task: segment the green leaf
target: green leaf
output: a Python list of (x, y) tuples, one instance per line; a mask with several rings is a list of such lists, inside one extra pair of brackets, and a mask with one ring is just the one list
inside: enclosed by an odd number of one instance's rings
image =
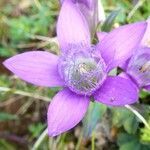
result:
[(108, 17), (102, 26), (101, 30), (107, 32), (109, 32), (111, 29), (113, 25), (116, 18), (120, 12), (120, 10), (116, 10), (112, 12)]
[(8, 143), (8, 141), (1, 139), (0, 142), (0, 150), (16, 150), (16, 147), (12, 144)]
[(47, 125), (40, 123), (36, 123), (38, 124), (31, 124), (28, 129), (29, 129), (30, 133), (31, 133), (33, 138), (37, 138), (45, 127)]
[(127, 143), (122, 145), (121, 146), (119, 149), (120, 150), (141, 150), (141, 144), (136, 141), (131, 141)]
[(15, 115), (3, 112), (0, 112), (0, 122), (5, 121), (11, 120), (15, 120), (19, 118)]
[(83, 121), (83, 132), (85, 137), (89, 136), (93, 133), (92, 132), (96, 126), (98, 122), (103, 116), (107, 109), (108, 108), (104, 105), (99, 103), (93, 102), (91, 102), (86, 116)]
[(136, 138), (132, 135), (130, 135), (126, 133), (121, 133), (119, 134), (118, 135), (117, 140), (117, 144), (120, 146), (130, 141), (136, 140), (133, 138)]
[(140, 150), (141, 146), (141, 145), (138, 140), (136, 136), (131, 135), (124, 133), (120, 133), (117, 138), (117, 143), (119, 146), (119, 150), (135, 150), (133, 149), (137, 150)]
[(12, 48), (0, 46), (0, 56), (3, 57), (9, 57), (16, 54), (15, 50)]
[(140, 143), (140, 142), (137, 135), (132, 135), (125, 133), (120, 133), (117, 138), (117, 143), (119, 147), (119, 150), (148, 150), (150, 149), (150, 145), (148, 143), (147, 145), (145, 144)]
[(149, 97), (150, 92), (148, 91), (142, 90), (140, 93), (140, 98), (143, 99), (145, 99), (148, 95)]
[(109, 72), (110, 77), (111, 76), (116, 76), (117, 74), (117, 69), (115, 68), (113, 69)]
[[(148, 128), (144, 127), (145, 128), (141, 128), (140, 131), (141, 132), (140, 137), (141, 142), (148, 143), (150, 143), (150, 130)], [(149, 125), (150, 124), (150, 120), (148, 120)]]
[(125, 108), (114, 108), (112, 109), (113, 115), (112, 121), (113, 125), (114, 125), (118, 127), (121, 127), (124, 123), (130, 116), (131, 114), (131, 112)]
[(116, 127), (120, 127), (123, 126), (126, 131), (131, 134), (132, 132), (132, 134), (136, 132), (138, 127), (139, 123), (136, 117), (132, 112), (125, 108), (116, 108), (112, 109), (113, 111), (113, 116), (112, 121), (113, 125), (118, 126)]
[(137, 120), (135, 115), (134, 114), (128, 118), (124, 123), (123, 125), (125, 130), (130, 134), (132, 134), (136, 133), (139, 123)]

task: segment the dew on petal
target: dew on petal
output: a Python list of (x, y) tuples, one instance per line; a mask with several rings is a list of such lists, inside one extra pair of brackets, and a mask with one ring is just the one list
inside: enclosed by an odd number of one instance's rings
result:
[(113, 97), (111, 97), (110, 101), (113, 102), (115, 101), (115, 98)]

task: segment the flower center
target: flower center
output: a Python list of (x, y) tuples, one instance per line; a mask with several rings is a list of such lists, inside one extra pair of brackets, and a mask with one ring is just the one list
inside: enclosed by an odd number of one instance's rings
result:
[(144, 66), (141, 66), (140, 70), (139, 68), (140, 72), (145, 73), (146, 72), (150, 72), (150, 61), (146, 62), (142, 65)]
[(129, 65), (128, 66), (128, 70), (127, 68), (128, 73), (132, 76), (141, 87), (144, 86), (149, 85), (150, 83), (150, 55), (148, 53), (144, 53), (140, 55), (139, 55), (130, 61)]
[(66, 56), (62, 56), (60, 61), (59, 68), (59, 72), (61, 76), (65, 81), (66, 82), (66, 86), (68, 87), (74, 92), (78, 94), (86, 95), (90, 95), (96, 90), (97, 90), (104, 80), (106, 76), (105, 69), (105, 64), (102, 58), (97, 58), (92, 55), (92, 52), (90, 52), (87, 50), (89, 52), (81, 51), (77, 51), (76, 49), (76, 51), (69, 53), (70, 54)]
[(148, 39), (147, 39), (143, 42), (144, 46), (149, 47), (150, 47), (150, 40)]

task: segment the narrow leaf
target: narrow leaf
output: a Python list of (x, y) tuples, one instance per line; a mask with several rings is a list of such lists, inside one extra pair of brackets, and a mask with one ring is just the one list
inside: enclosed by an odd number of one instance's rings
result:
[(120, 12), (120, 10), (116, 10), (114, 11), (108, 16), (106, 20), (102, 26), (101, 30), (107, 32), (109, 32), (111, 29), (117, 16)]
[(104, 105), (99, 103), (93, 102), (95, 103), (90, 103), (90, 105), (86, 116), (83, 121), (83, 133), (84, 137), (86, 137), (91, 136), (91, 135), (97, 124), (101, 119), (106, 111), (107, 109), (108, 108)]

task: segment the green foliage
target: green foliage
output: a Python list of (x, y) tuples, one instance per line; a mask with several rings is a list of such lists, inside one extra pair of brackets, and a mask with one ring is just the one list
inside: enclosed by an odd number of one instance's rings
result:
[(12, 144), (9, 143), (5, 140), (0, 140), (0, 150), (16, 150), (16, 147)]
[(7, 38), (8, 36), (8, 30), (9, 28), (5, 21), (6, 19), (6, 17), (5, 16), (0, 14), (0, 30), (1, 28), (0, 33), (0, 41), (1, 41)]
[(0, 112), (0, 122), (2, 122), (10, 120), (15, 120), (19, 118), (15, 115), (3, 112)]
[[(149, 129), (145, 127), (143, 128), (141, 128), (140, 131), (141, 132), (140, 136), (141, 142), (146, 143), (150, 143), (150, 129)], [(150, 119), (148, 122), (150, 126)]]
[(147, 98), (148, 95), (149, 97), (149, 92), (144, 90), (143, 89), (140, 93), (140, 98), (143, 99)]
[(0, 44), (0, 56), (2, 57), (6, 57), (14, 55), (17, 53), (15, 49), (5, 46), (1, 46)]
[[(26, 13), (22, 15), (20, 15), (16, 17), (10, 17), (8, 16), (14, 13), (15, 14), (16, 13), (12, 5), (8, 4), (4, 5), (4, 9), (2, 10), (3, 14), (9, 15), (7, 16), (9, 17), (0, 14), (0, 44), (0, 56), (3, 56), (8, 57), (15, 54), (18, 50), (20, 46), (17, 45), (22, 44), (27, 44), (31, 45), (29, 43), (35, 42), (34, 37), (35, 35), (52, 36), (54, 31), (53, 31), (55, 27), (55, 19), (57, 15), (58, 11), (58, 1), (56, 1), (52, 0), (48, 2), (44, 0), (42, 0), (42, 1), (40, 9), (35, 6), (34, 2), (28, 2), (30, 7), (28, 9), (24, 10)], [(26, 3), (23, 1), (21, 2), (20, 2), (18, 7), (21, 7), (22, 3)], [(14, 4), (16, 3), (18, 2), (14, 2)], [(15, 10), (18, 11), (20, 10)]]
[[(0, 75), (0, 97), (1, 97), (0, 101), (3, 101), (4, 98), (5, 100), (8, 96), (13, 94), (17, 92), (18, 91), (20, 92), (16, 95), (21, 95), (21, 92), (24, 92), (32, 95), (30, 97), (32, 97), (33, 96), (34, 99), (34, 95), (36, 96), (36, 94), (33, 93), (38, 93), (37, 95), (39, 95), (44, 97), (44, 95), (46, 95), (45, 98), (47, 95), (47, 99), (51, 100), (50, 99), (62, 88), (57, 88), (57, 87), (49, 89), (48, 88), (44, 88), (40, 89), (41, 88), (28, 84), (27, 84), (23, 81), (17, 78), (10, 78), (6, 76), (2, 75), (1, 77)], [(9, 91), (7, 91), (3, 90), (3, 88), (5, 89), (7, 87), (11, 87)], [(15, 87), (14, 85), (15, 82)]]
[(96, 102), (91, 102), (86, 116), (83, 121), (83, 132), (85, 137), (90, 136), (91, 136), (91, 135), (95, 128), (98, 122), (100, 121), (107, 109), (108, 108), (104, 105)]
[(111, 30), (115, 20), (117, 16), (120, 12), (120, 10), (116, 10), (114, 11), (109, 15), (104, 23), (101, 28), (102, 31), (109, 32)]
[[(84, 119), (82, 124), (75, 128), (70, 132), (54, 138), (49, 138), (47, 137), (43, 140), (38, 149), (43, 150), (56, 149), (60, 150), (65, 149), (90, 149), (96, 147), (103, 149), (108, 149), (113, 150), (108, 146), (113, 145), (118, 146), (120, 150), (150, 150), (150, 130), (145, 127), (134, 114), (125, 108), (109, 108), (104, 105), (99, 103), (91, 102), (87, 114)], [(48, 50), (58, 49), (58, 45), (54, 44), (44, 44), (46, 42), (35, 38), (36, 34), (48, 38), (55, 37), (56, 33), (55, 29), (60, 6), (58, 0), (37, 0), (33, 1), (27, 0), (16, 0), (12, 1), (2, 0), (0, 2), (0, 60), (1, 62), (8, 57), (27, 50), (40, 48)], [(11, 136), (11, 134), (24, 137), (29, 141), (29, 148), (40, 136), (40, 135), (46, 127), (46, 115), (48, 103), (61, 88), (51, 88), (36, 87), (26, 83), (14, 76), (9, 75), (3, 71), (2, 65), (0, 65), (0, 110), (1, 108), (0, 117), (0, 132), (7, 131)], [(109, 32), (111, 29), (120, 25), (147, 19), (150, 14), (150, 4), (149, 0), (139, 0), (142, 5), (136, 8), (132, 0), (102, 0), (107, 18), (100, 31), (105, 31)], [(142, 91), (140, 94), (140, 101), (137, 108), (147, 121), (150, 117), (149, 99), (150, 93), (146, 91)], [(12, 142), (7, 140), (0, 140), (0, 150), (17, 150), (18, 143)], [(109, 122), (107, 125), (110, 130), (107, 129), (107, 133), (97, 130), (97, 125), (103, 123), (102, 117)], [(117, 129), (115, 133), (118, 139), (111, 139), (111, 128), (113, 127)], [(15, 104), (15, 113), (8, 113), (10, 108)], [(22, 10), (24, 3), (29, 3), (29, 5)], [(23, 107), (31, 101), (31, 103), (28, 108)], [(84, 132), (84, 140), (80, 133)], [(115, 70), (110, 74), (112, 75), (116, 74)], [(20, 114), (19, 113), (22, 108), (24, 113)], [(42, 96), (40, 100), (35, 96)], [(9, 88), (9, 90), (5, 92), (5, 88)], [(46, 97), (47, 102), (43, 101)], [(94, 130), (94, 136), (91, 136)], [(38, 114), (37, 116), (32, 115), (34, 114)], [(14, 128), (16, 125), (18, 129)], [(11, 101), (15, 99), (15, 102)]]
[(53, 17), (50, 12), (48, 7), (43, 7), (45, 8), (42, 8), (40, 12), (39, 12), (35, 15), (30, 17), (26, 16), (21, 16), (18, 18), (14, 18), (10, 20), (8, 20), (8, 23), (10, 27), (10, 34), (11, 42), (16, 43), (24, 41), (29, 41), (32, 37), (34, 35), (46, 35), (48, 33), (50, 25), (53, 23)]
[(150, 130), (146, 128), (142, 129), (141, 130), (141, 140), (144, 142), (150, 142)]
[(28, 128), (28, 129), (31, 134), (32, 138), (37, 138), (46, 126), (46, 125), (41, 123), (37, 123), (35, 124), (31, 124)]
[(137, 136), (130, 135), (125, 133), (121, 133), (118, 135), (118, 139), (117, 141), (119, 148), (119, 150), (135, 150), (133, 149), (138, 150), (149, 150), (150, 146), (150, 145), (145, 145), (141, 143), (140, 142)]
[(114, 108), (113, 111), (113, 116), (112, 120), (113, 124), (114, 125), (118, 127), (119, 127), (123, 126), (127, 133), (132, 134), (136, 133), (136, 132), (138, 128), (139, 123), (135, 115), (127, 109), (125, 108)]

